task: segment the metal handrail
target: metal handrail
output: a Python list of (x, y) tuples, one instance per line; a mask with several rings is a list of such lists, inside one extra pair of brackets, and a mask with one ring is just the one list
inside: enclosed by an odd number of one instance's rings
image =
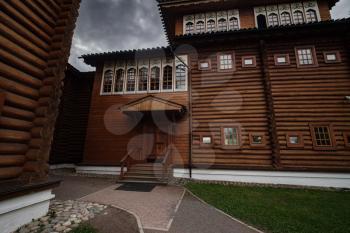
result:
[(133, 159), (131, 156), (131, 154), (135, 152), (136, 150), (137, 152), (137, 149), (133, 149), (130, 153), (129, 151), (123, 158), (122, 157), (121, 164), (120, 179), (123, 179), (126, 172), (125, 170), (124, 172), (124, 168), (126, 167), (128, 171), (131, 165), (132, 165)]

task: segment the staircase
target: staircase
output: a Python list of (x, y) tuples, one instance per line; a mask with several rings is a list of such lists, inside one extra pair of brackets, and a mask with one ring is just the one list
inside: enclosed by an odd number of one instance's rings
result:
[(150, 183), (166, 185), (167, 184), (169, 180), (169, 176), (168, 172), (164, 172), (164, 168), (162, 164), (160, 163), (140, 163), (138, 164), (134, 164), (129, 167), (129, 168), (119, 180), (118, 182), (123, 183)]

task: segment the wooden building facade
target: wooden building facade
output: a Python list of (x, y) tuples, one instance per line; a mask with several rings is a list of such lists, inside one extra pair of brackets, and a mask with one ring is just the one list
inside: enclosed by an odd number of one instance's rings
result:
[[(158, 138), (164, 138), (169, 136), (157, 136), (157, 129), (173, 137), (161, 147), (167, 147), (159, 161), (166, 160), (167, 150), (171, 151), (171, 163), (174, 169), (181, 168), (182, 175), (191, 173), (196, 169), (210, 174), (210, 170), (285, 171), (350, 172), (350, 106), (349, 19), (331, 20), (330, 11), (337, 1), (333, 0), (304, 1), (300, 2), (266, 0), (244, 1), (181, 1), (159, 0), (159, 7), (170, 47), (144, 50), (122, 51), (111, 53), (83, 55), (84, 62), (97, 68), (94, 86), (85, 148), (84, 163), (97, 166), (107, 165), (124, 166), (128, 155), (134, 153), (133, 148), (145, 154), (132, 156), (137, 164), (157, 153)], [(153, 120), (153, 131), (146, 126), (150, 115)], [(168, 110), (173, 103), (182, 107)], [(170, 126), (172, 131), (166, 130), (164, 125)], [(147, 135), (154, 135), (152, 143)], [(130, 178), (137, 178), (135, 170)], [(156, 101), (163, 102), (162, 106), (157, 106)], [(161, 111), (163, 118), (157, 118)], [(153, 143), (153, 150), (148, 147)]]

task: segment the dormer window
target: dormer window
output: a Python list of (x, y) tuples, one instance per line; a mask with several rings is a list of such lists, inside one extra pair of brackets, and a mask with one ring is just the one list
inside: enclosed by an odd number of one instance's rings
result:
[(269, 26), (277, 26), (279, 25), (278, 16), (278, 15), (274, 13), (270, 13), (272, 14), (269, 14), (268, 18), (268, 22)]
[(231, 19), (230, 17), (229, 24), (229, 30), (238, 30), (239, 28), (239, 23), (237, 18), (236, 17), (232, 17)]
[(216, 24), (214, 20), (209, 20), (207, 23), (207, 30), (208, 32), (212, 32), (215, 31), (216, 27)]
[(205, 32), (205, 25), (203, 21), (200, 21), (196, 23), (196, 31), (197, 33), (201, 33)]
[(190, 34), (194, 33), (194, 24), (192, 22), (188, 22), (186, 25), (186, 34)]
[(299, 11), (295, 11), (293, 14), (294, 16), (294, 23), (296, 24), (300, 24), (304, 23), (304, 16), (302, 12), (298, 10)]
[(218, 31), (226, 31), (227, 29), (227, 23), (226, 19), (220, 19), (218, 22)]
[(283, 12), (281, 15), (281, 24), (283, 25), (287, 25), (291, 24), (291, 17), (289, 13), (287, 12)]
[(317, 16), (317, 14), (315, 10), (309, 9), (311, 10), (307, 10), (306, 13), (306, 21), (309, 23), (317, 22), (318, 21)]

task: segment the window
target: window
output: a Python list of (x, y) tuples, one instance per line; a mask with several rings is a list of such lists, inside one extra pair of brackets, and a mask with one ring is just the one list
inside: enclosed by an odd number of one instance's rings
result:
[(168, 65), (164, 67), (163, 74), (163, 90), (172, 90), (173, 86), (172, 88), (173, 80), (173, 68), (170, 66)]
[(227, 31), (227, 20), (225, 19), (220, 19), (218, 22), (218, 31)]
[(147, 91), (148, 81), (148, 69), (146, 68), (142, 68), (139, 70), (138, 81), (138, 91)]
[(160, 89), (160, 68), (158, 67), (154, 67), (151, 69), (150, 86), (150, 90), (153, 91), (159, 91)]
[(286, 139), (287, 147), (292, 148), (297, 148), (304, 147), (303, 134), (300, 132), (290, 132), (286, 134)]
[(115, 89), (113, 90), (116, 92), (123, 92), (124, 78), (124, 70), (122, 69), (118, 69), (116, 73)]
[(298, 10), (299, 11), (295, 11), (293, 14), (294, 18), (294, 23), (296, 24), (300, 24), (304, 23), (304, 17), (302, 12)]
[(201, 33), (205, 32), (205, 25), (203, 21), (200, 21), (196, 23), (196, 31), (197, 33)]
[(178, 90), (182, 90), (186, 89), (186, 83), (187, 79), (186, 68), (184, 64), (180, 64), (176, 66), (176, 71), (175, 84), (175, 88)]
[(209, 20), (207, 23), (207, 31), (210, 32), (214, 32), (216, 29), (216, 24), (214, 20)]
[(274, 57), (275, 65), (277, 66), (286, 65), (290, 65), (290, 63), (289, 54), (275, 54)]
[(267, 28), (267, 24), (265, 15), (259, 15), (257, 16), (257, 20), (258, 28), (261, 29), (265, 29)]
[(263, 133), (250, 133), (249, 135), (250, 145), (253, 146), (264, 146), (266, 145), (265, 136)]
[(194, 33), (194, 24), (191, 22), (190, 22), (186, 23), (186, 25), (185, 30), (186, 34), (190, 34)]
[(246, 56), (242, 57), (242, 67), (256, 67), (256, 60), (255, 56)]
[(239, 126), (235, 126), (231, 127), (222, 127), (221, 132), (222, 141), (222, 145), (226, 147), (239, 147), (240, 145), (240, 133)]
[(209, 70), (211, 68), (211, 64), (210, 59), (206, 59), (208, 60), (202, 60), (198, 62), (198, 69), (201, 70)]
[(291, 17), (289, 13), (287, 12), (283, 12), (281, 15), (281, 24), (283, 25), (287, 25), (291, 24)]
[(343, 135), (344, 137), (345, 147), (350, 147), (350, 132), (344, 132)]
[(277, 26), (279, 25), (278, 16), (277, 14), (273, 13), (271, 14), (269, 14), (268, 18), (268, 22), (269, 26)]
[(230, 17), (229, 24), (229, 30), (238, 30), (239, 28), (239, 22), (237, 18), (236, 17), (232, 17), (231, 19)]
[(297, 50), (296, 51), (297, 63), (298, 67), (309, 66), (318, 66), (316, 57), (315, 48), (313, 47), (299, 47), (295, 49)]
[(316, 22), (318, 21), (316, 11), (311, 9), (309, 10), (307, 10), (306, 13), (306, 21), (309, 23)]
[(136, 69), (132, 68), (128, 70), (127, 75), (126, 91), (129, 92), (134, 92), (135, 90), (135, 85), (136, 81), (135, 83), (136, 73)]
[(103, 87), (102, 92), (105, 93), (110, 93), (112, 92), (113, 82), (113, 71), (111, 70), (107, 70), (104, 74), (103, 83)]
[(334, 149), (335, 149), (335, 142), (332, 131), (332, 127), (328, 124), (310, 124), (310, 128), (313, 141), (313, 145), (315, 150)]
[(326, 51), (328, 52), (324, 52), (324, 57), (325, 63), (337, 63), (341, 62), (340, 54), (339, 51)]
[(212, 137), (210, 136), (201, 136), (201, 144), (204, 145), (211, 145), (212, 143)]
[(234, 68), (233, 54), (229, 53), (225, 54), (219, 54), (218, 57), (218, 70), (224, 71), (229, 70), (233, 70)]

